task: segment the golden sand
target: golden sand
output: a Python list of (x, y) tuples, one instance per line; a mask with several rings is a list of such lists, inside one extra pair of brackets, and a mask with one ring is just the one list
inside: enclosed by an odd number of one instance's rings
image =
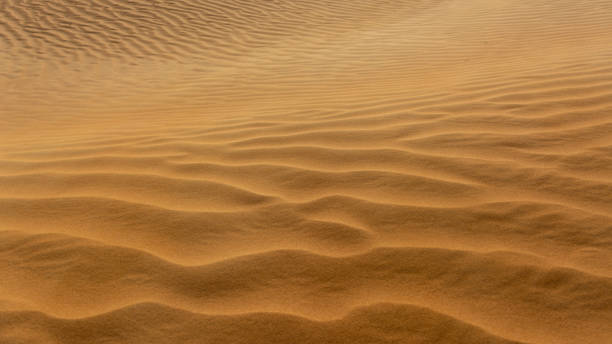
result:
[(365, 0), (343, 1), (317, 0), (0, 0), (0, 343), (312, 343), (461, 343), (612, 344), (612, 0)]

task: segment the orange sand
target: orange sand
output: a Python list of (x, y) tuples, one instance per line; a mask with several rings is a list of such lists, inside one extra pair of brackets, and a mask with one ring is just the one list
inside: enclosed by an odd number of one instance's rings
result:
[(366, 0), (344, 1), (314, 0), (0, 0), (0, 343), (461, 343), (612, 344), (612, 1), (540, 0)]

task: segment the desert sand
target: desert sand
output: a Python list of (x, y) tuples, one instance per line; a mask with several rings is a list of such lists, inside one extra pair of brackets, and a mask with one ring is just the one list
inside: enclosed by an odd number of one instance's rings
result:
[(612, 344), (612, 0), (344, 0), (0, 0), (0, 343), (199, 343), (463, 343)]

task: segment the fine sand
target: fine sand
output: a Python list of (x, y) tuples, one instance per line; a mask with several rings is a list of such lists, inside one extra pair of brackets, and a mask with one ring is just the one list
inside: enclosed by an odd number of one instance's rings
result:
[(182, 343), (322, 343), (459, 343), (612, 344), (612, 0), (129, 0), (0, 0), (0, 344)]

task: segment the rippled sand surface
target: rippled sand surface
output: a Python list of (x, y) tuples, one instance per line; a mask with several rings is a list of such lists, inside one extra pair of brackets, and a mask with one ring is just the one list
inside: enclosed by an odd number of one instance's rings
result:
[(0, 343), (312, 343), (461, 343), (612, 344), (612, 0), (515, 0), (269, 0), (0, 0)]

